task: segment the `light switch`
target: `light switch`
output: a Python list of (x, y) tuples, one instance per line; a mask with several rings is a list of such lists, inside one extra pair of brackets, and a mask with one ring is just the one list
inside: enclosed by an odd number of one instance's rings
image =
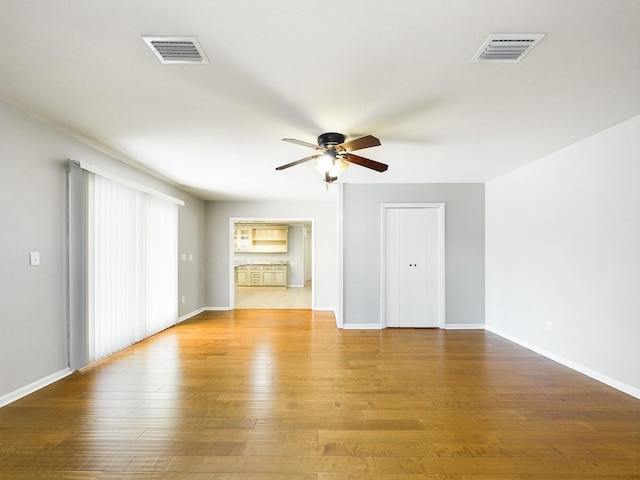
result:
[(39, 266), (40, 264), (40, 253), (38, 252), (30, 252), (29, 256), (30, 260), (30, 266)]
[(182, 261), (186, 261), (186, 257), (187, 258), (185, 253), (184, 252), (181, 256)]
[(188, 257), (189, 261), (193, 261), (193, 254), (189, 254)]

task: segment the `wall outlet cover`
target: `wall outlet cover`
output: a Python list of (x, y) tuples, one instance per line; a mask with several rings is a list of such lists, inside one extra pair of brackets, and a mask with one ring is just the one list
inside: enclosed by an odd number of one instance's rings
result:
[(40, 253), (38, 252), (30, 252), (29, 256), (30, 260), (30, 266), (39, 266), (40, 264)]

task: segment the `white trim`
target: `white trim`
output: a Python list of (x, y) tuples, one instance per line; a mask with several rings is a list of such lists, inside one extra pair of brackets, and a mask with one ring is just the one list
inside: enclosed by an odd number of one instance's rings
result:
[(315, 307), (311, 309), (314, 311), (318, 311), (333, 312), (335, 318), (336, 316), (336, 310), (332, 307)]
[(382, 328), (380, 324), (344, 324), (342, 328), (346, 330), (381, 330)]
[(485, 329), (485, 325), (483, 324), (446, 324), (444, 329), (451, 330), (481, 330)]
[(70, 368), (66, 368), (16, 390), (0, 397), (0, 407), (4, 406), (37, 391), (71, 374), (72, 372)]
[(445, 272), (446, 268), (445, 259), (446, 241), (445, 234), (445, 203), (441, 202), (435, 203), (385, 203), (381, 204), (381, 239), (380, 290), (380, 328), (386, 328), (387, 325), (386, 292), (387, 275), (386, 270), (387, 254), (386, 235), (386, 214), (388, 209), (403, 208), (434, 208), (438, 210), (438, 216), (440, 232), (439, 242), (441, 247), (439, 257), (441, 292), (439, 303), (438, 328), (442, 329), (446, 329), (446, 323), (445, 306), (446, 302), (445, 287)]
[(89, 162), (82, 161), (70, 160), (77, 163), (81, 168), (85, 170), (101, 176), (110, 180), (116, 182), (134, 189), (151, 195), (177, 204), (181, 206), (186, 206), (184, 201), (146, 186), (115, 175)]
[(176, 324), (180, 323), (199, 314), (204, 312), (206, 308), (201, 308), (182, 316), (178, 318)]
[(338, 188), (337, 209), (337, 268), (337, 301), (336, 310), (334, 313), (337, 327), (341, 329), (344, 327), (344, 222), (343, 218), (344, 212), (344, 183), (337, 183)]
[(538, 347), (485, 324), (485, 330), (486, 330), (541, 355), (576, 371), (598, 381), (629, 395), (640, 399), (640, 389), (634, 387), (602, 374), (589, 368), (579, 364), (560, 356), (539, 348)]
[(228, 288), (228, 311), (235, 309), (236, 271), (235, 260), (235, 250), (234, 241), (236, 217), (229, 217), (228, 236)]
[(202, 310), (205, 311), (231, 311), (232, 309), (228, 307), (206, 307)]

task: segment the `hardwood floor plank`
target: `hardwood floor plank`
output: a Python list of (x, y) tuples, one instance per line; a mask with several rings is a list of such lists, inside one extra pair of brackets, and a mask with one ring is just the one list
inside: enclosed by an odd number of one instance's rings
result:
[(495, 442), (499, 441), (494, 432), (468, 431), (461, 431), (403, 430), (384, 430), (380, 431), (376, 430), (362, 431), (349, 430), (329, 431), (322, 430), (318, 431), (318, 441), (327, 443), (336, 442), (347, 442), (352, 441), (360, 444), (365, 443), (389, 442), (400, 443), (421, 443), (425, 442), (434, 443), (439, 441), (444, 442), (468, 442), (472, 443), (491, 442)]
[(175, 456), (165, 470), (171, 472), (198, 472), (221, 473), (272, 473), (276, 474), (287, 473), (303, 473), (303, 468), (302, 463), (299, 458), (289, 456), (285, 457), (271, 456), (252, 456), (230, 457), (206, 456)]
[[(563, 475), (583, 475), (583, 478), (589, 478), (587, 470), (577, 461), (571, 459), (549, 458), (509, 457), (507, 459), (498, 457), (448, 457), (450, 458), (422, 459), (426, 473), (443, 473), (475, 475), (480, 473), (498, 475), (518, 475), (527, 474), (534, 475), (538, 474), (553, 475), (557, 478), (561, 479)], [(384, 471), (385, 466), (380, 465), (380, 469)]]
[[(475, 458), (482, 457), (521, 458), (558, 458), (559, 454), (555, 449), (547, 445), (531, 444), (504, 444), (497, 442), (487, 442), (485, 443), (434, 443), (433, 447), (439, 457), (471, 457)], [(566, 457), (572, 458), (568, 454)]]
[(39, 472), (17, 471), (10, 472), (0, 472), (0, 480), (99, 480), (101, 477), (101, 472), (85, 472), (67, 471), (47, 472), (37, 471)]
[(357, 475), (338, 473), (319, 473), (317, 476), (317, 480), (462, 480), (462, 477), (458, 475), (440, 474), (433, 474), (419, 473), (413, 474), (409, 473), (391, 474), (383, 474), (379, 473), (375, 474), (367, 474)]
[(252, 473), (248, 472), (238, 473), (217, 473), (175, 472), (167, 472), (155, 474), (117, 472), (115, 473), (106, 473), (101, 475), (98, 480), (317, 480), (315, 474), (306, 474), (302, 473), (290, 474), (260, 473)]
[(639, 479), (640, 401), (485, 331), (459, 331), (396, 329), (377, 331), (345, 331), (337, 329), (332, 313), (297, 310), (240, 310), (229, 312), (206, 312), (0, 409), (0, 479), (155, 480), (505, 480)]

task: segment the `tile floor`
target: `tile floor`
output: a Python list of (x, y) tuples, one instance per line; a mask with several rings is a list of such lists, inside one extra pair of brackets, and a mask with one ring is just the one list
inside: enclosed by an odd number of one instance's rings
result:
[(235, 304), (235, 309), (311, 309), (311, 284), (307, 283), (304, 288), (298, 287), (291, 287), (287, 288), (279, 287), (255, 287), (239, 286), (236, 291)]

